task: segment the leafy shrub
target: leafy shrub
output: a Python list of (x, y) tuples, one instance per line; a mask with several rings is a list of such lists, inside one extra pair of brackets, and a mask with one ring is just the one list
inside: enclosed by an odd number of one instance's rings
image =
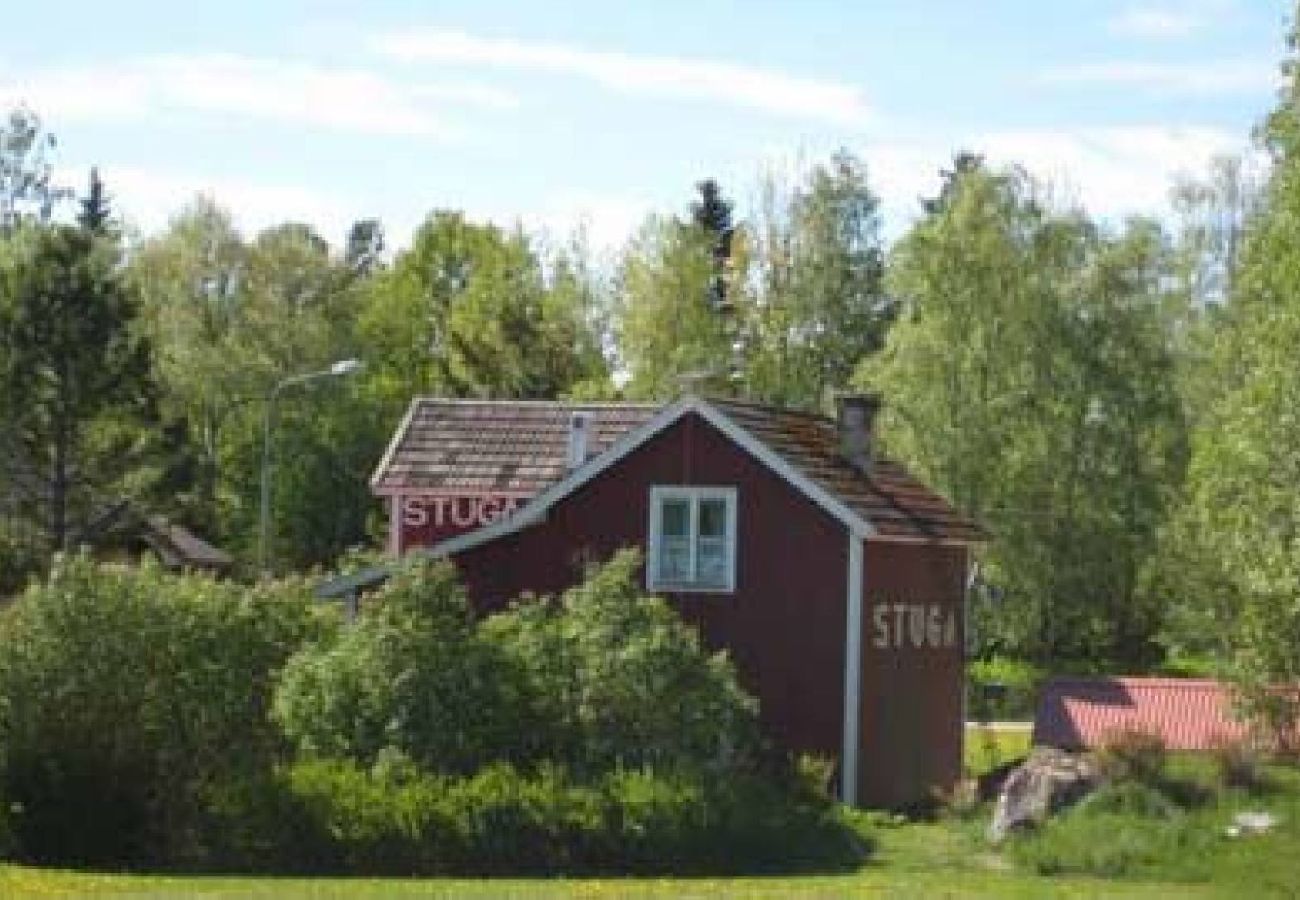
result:
[(979, 721), (1015, 721), (1032, 719), (1035, 714), (1038, 687), (1043, 677), (1043, 671), (1028, 661), (1002, 656), (994, 656), (988, 659), (974, 660), (968, 668), (969, 709), (972, 717)]
[(301, 754), (349, 758), (367, 766), (387, 748), (399, 750), (429, 772), (466, 775), (491, 762), (517, 758), (515, 738), (520, 719), (518, 703), (520, 675), (498, 648), (478, 635), (465, 593), (449, 563), (423, 562), (406, 567), (365, 605), (356, 623), (300, 650), (287, 664), (275, 699), (273, 715)]
[(1078, 803), (1079, 814), (1109, 814), (1149, 819), (1172, 819), (1182, 812), (1162, 791), (1147, 784), (1134, 781), (1125, 781), (1105, 785)]
[(193, 821), (205, 786), (231, 773), (269, 764), (281, 741), (267, 714), (274, 675), (293, 649), (314, 629), (309, 591), (298, 583), (268, 584), (248, 589), (203, 578), (167, 575), (152, 565), (137, 569), (100, 567), (80, 555), (57, 562), (47, 582), (32, 587), (0, 617), (0, 700), (7, 708), (7, 758), (0, 794), (23, 808), (16, 835), (25, 853), (34, 860), (101, 864), (179, 859), (193, 853)]
[(1254, 790), (1261, 786), (1263, 778), (1260, 753), (1246, 741), (1224, 739), (1214, 741), (1211, 753), (1219, 783), (1224, 787)]
[(639, 554), (624, 550), (603, 566), (592, 568), (584, 582), (553, 601), (527, 598), (485, 622), (484, 631), (526, 675), (528, 734), (532, 736), (531, 754), (560, 762), (577, 772), (592, 773), (617, 768), (699, 766), (734, 770), (754, 758), (759, 744), (755, 702), (741, 690), (726, 655), (705, 653), (697, 636), (662, 599), (643, 595), (638, 585)]
[(495, 761), (527, 766), (549, 761), (588, 777), (619, 767), (701, 765), (734, 769), (757, 756), (758, 736), (754, 702), (741, 691), (726, 657), (703, 653), (697, 637), (663, 601), (641, 595), (636, 585), (637, 556), (624, 552), (557, 600), (525, 598), (508, 611), (476, 624), (452, 567), (447, 563), (410, 565), (367, 605), (355, 626), (301, 650), (287, 666), (275, 701), (274, 715), (301, 754), (348, 758), (368, 767), (388, 747), (402, 752), (426, 772), (466, 776)]
[(1163, 878), (1198, 879), (1207, 876), (1206, 862), (1216, 834), (1186, 817), (1157, 819), (1104, 812), (1089, 813), (1081, 807), (1057, 819), (1049, 820), (1042, 828), (1010, 845), (1010, 853), (1019, 864), (1041, 875), (1082, 874), (1108, 878), (1148, 874), (1158, 871)]
[(860, 865), (869, 847), (829, 800), (798, 784), (744, 776), (722, 782), (703, 773), (618, 771), (588, 783), (575, 782), (555, 766), (526, 773), (505, 764), (492, 765), (468, 779), (404, 772), (401, 776), (339, 760), (308, 760), (278, 771), (273, 778), (230, 787), (212, 807), (208, 826), (225, 855), (213, 862), (228, 869), (367, 874), (728, 873), (842, 868)]
[(1110, 734), (1096, 752), (1097, 766), (1103, 778), (1112, 781), (1133, 781), (1149, 785), (1156, 785), (1162, 780), (1167, 760), (1167, 752), (1163, 741), (1159, 736), (1139, 730), (1124, 730)]

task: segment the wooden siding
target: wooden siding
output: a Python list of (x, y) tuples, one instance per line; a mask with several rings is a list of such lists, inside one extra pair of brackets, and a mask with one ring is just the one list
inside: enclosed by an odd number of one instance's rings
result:
[[(965, 548), (867, 541), (865, 552), (859, 801), (862, 805), (895, 808), (928, 802), (934, 789), (947, 790), (955, 784), (961, 773), (964, 717), (964, 595), (967, 561)], [(912, 629), (914, 612), (924, 613), (921, 634)], [(951, 638), (945, 633), (950, 616), (956, 624)], [(937, 634), (928, 619), (937, 609)], [(881, 617), (887, 633), (882, 641)]]

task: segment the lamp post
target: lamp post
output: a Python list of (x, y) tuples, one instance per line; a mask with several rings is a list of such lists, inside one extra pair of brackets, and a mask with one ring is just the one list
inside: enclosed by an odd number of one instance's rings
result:
[(264, 575), (268, 573), (271, 478), (271, 440), (274, 423), (275, 404), (283, 390), (289, 387), (322, 378), (347, 376), (355, 373), (363, 368), (363, 363), (356, 359), (344, 359), (331, 364), (327, 369), (286, 377), (277, 383), (267, 397), (264, 419), (263, 450), (259, 526), (259, 569)]

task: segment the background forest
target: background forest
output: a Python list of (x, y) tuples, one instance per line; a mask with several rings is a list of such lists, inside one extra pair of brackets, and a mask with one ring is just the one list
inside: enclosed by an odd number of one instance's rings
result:
[[(113, 215), (112, 189), (95, 174), (77, 191), (52, 181), (55, 123), (18, 108), (0, 124), (0, 596), (45, 573), (54, 554), (84, 545), (110, 550), (121, 543), (131, 514), (164, 514), (233, 553), (244, 578), (255, 575), (264, 416), (278, 386), (269, 564), (279, 574), (331, 566), (349, 548), (377, 545), (381, 518), (366, 479), (411, 397), (668, 399), (687, 389), (823, 411), (840, 391), (869, 388), (885, 395), (884, 445), (988, 529), (973, 597), (978, 658), (1012, 657), (1045, 667), (1091, 671), (1229, 671), (1253, 685), (1300, 677), (1300, 364), (1300, 80), (1289, 66), (1287, 88), (1256, 136), (1268, 170), (1228, 158), (1175, 186), (1175, 220), (1096, 221), (1018, 168), (991, 168), (978, 153), (959, 154), (913, 225), (887, 244), (870, 171), (847, 151), (811, 166), (793, 183), (762, 175), (755, 185), (684, 184), (681, 209), (649, 218), (612, 259), (593, 253), (579, 235), (566, 243), (435, 208), (406, 247), (386, 247), (382, 222), (360, 220), (336, 243), (300, 222), (243, 235), (215, 199), (199, 197), (160, 233), (142, 237)], [(281, 382), (350, 358), (365, 363), (356, 375), (283, 386)], [(759, 197), (743, 216), (728, 197)]]

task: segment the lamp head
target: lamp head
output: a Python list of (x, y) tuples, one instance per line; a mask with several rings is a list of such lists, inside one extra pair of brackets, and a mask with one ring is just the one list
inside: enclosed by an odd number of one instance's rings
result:
[(363, 362), (355, 358), (337, 361), (329, 367), (329, 374), (335, 376), (344, 376), (353, 374), (364, 368)]

